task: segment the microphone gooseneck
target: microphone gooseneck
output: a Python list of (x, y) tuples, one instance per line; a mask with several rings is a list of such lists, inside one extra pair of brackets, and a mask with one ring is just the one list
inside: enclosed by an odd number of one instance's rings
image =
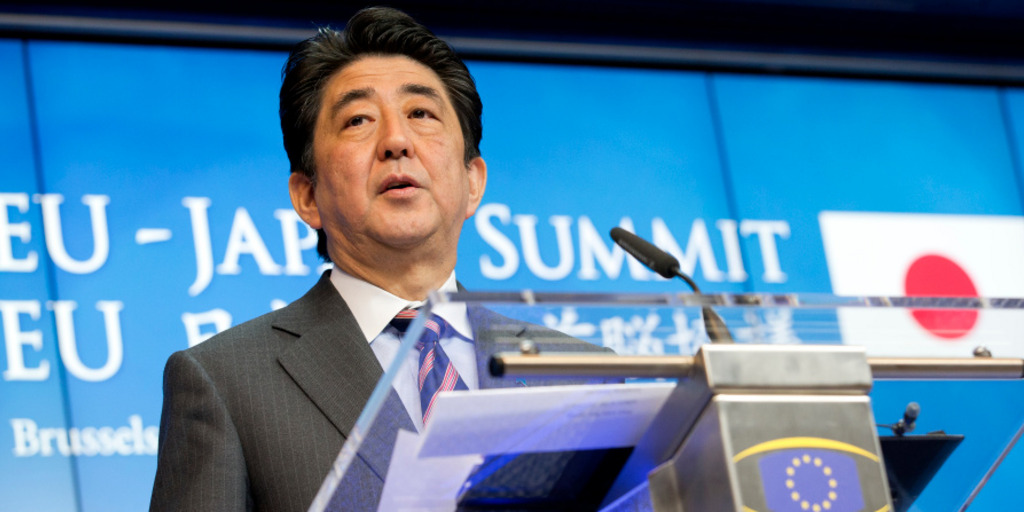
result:
[[(613, 240), (628, 253), (656, 273), (666, 278), (678, 277), (685, 281), (692, 290), (698, 294), (702, 293), (696, 283), (687, 275), (680, 270), (678, 260), (673, 256), (640, 237), (620, 227), (611, 228), (610, 236)], [(713, 343), (732, 343), (733, 339), (727, 327), (721, 317), (709, 306), (702, 306), (702, 315), (709, 340)]]

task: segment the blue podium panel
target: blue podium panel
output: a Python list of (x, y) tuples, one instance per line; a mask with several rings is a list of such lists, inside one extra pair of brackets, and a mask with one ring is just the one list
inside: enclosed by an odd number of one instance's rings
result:
[(677, 254), (685, 271), (692, 271), (697, 281), (714, 290), (742, 290), (745, 280), (733, 218), (728, 209), (707, 96), (705, 75), (700, 73), (477, 62), (470, 64), (485, 103), (483, 152), (490, 174), (482, 207), (464, 229), (457, 275), (470, 289), (619, 291), (685, 290), (682, 282), (666, 282), (636, 264), (611, 242), (608, 231), (619, 224)]
[(73, 466), (67, 435), (69, 424), (65, 407), (63, 370), (57, 357), (58, 349), (54, 333), (54, 316), (48, 305), (52, 299), (48, 263), (45, 255), (43, 226), (34, 196), (40, 192), (37, 181), (22, 41), (0, 40), (0, 110), (0, 236), (0, 322), (5, 350), (0, 353), (3, 383), (0, 387), (0, 418), (4, 440), (0, 451), (0, 488), (5, 510), (74, 510), (77, 502)]
[(48, 42), (32, 42), (29, 47), (35, 85), (45, 194), (30, 212), (47, 220), (47, 259), (52, 262), (59, 299), (55, 307), (59, 335), (70, 348), (61, 359), (68, 372), (68, 395), (74, 427), (104, 433), (110, 439), (78, 457), (83, 511), (146, 509), (155, 468), (163, 365), (171, 351), (184, 349), (218, 331), (268, 311), (275, 305), (295, 299), (316, 280), (318, 263), (310, 230), (296, 221), (287, 192), (289, 167), (283, 151), (276, 114), (281, 53)]

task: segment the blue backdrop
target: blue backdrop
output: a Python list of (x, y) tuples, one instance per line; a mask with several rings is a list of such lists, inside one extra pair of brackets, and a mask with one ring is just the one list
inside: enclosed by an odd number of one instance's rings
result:
[[(300, 296), (320, 275), (314, 235), (292, 212), (287, 193), (288, 165), (280, 140), (276, 102), (284, 53), (61, 42), (0, 40), (0, 308), (4, 346), (0, 398), (0, 492), (5, 510), (141, 510), (147, 506), (154, 471), (163, 364), (170, 353)], [(1024, 140), (1024, 91), (994, 87), (485, 62), (470, 62), (485, 104), (483, 153), (489, 167), (489, 186), (480, 211), (465, 227), (456, 274), (470, 290), (676, 291), (679, 284), (660, 280), (614, 251), (606, 235), (613, 226), (624, 226), (676, 253), (706, 291), (832, 292), (830, 270), (819, 221), (821, 211), (920, 213), (1022, 216), (1020, 153)], [(909, 399), (952, 413), (922, 416), (922, 429), (964, 433), (978, 446), (939, 477), (951, 482), (986, 465), (1010, 435), (1009, 427), (987, 430), (972, 419), (998, 409), (997, 419), (1008, 425), (1023, 415), (1013, 384), (881, 384), (873, 395), (879, 421), (895, 420)], [(1016, 501), (1015, 481), (1024, 475), (1024, 458), (1017, 449), (971, 510), (999, 510)], [(944, 510), (964, 495), (938, 482), (920, 502), (920, 510)], [(948, 401), (963, 398), (964, 408), (949, 408)]]

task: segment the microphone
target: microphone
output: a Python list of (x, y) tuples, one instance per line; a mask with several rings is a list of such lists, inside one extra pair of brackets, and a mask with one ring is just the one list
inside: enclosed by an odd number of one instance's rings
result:
[(879, 424), (876, 426), (889, 428), (896, 437), (901, 437), (906, 433), (912, 432), (916, 426), (916, 420), (920, 413), (920, 405), (916, 402), (910, 402), (906, 408), (902, 418), (896, 423), (892, 424)]
[(898, 421), (892, 428), (895, 435), (900, 436), (913, 431), (916, 426), (916, 420), (920, 412), (920, 405), (916, 402), (910, 402), (907, 406), (904, 413), (903, 418)]
[[(684, 280), (695, 293), (702, 294), (696, 283), (688, 276), (680, 271), (678, 260), (673, 256), (640, 237), (620, 227), (611, 228), (610, 236), (613, 240), (628, 253), (656, 273), (666, 278), (678, 277)], [(732, 343), (733, 340), (724, 322), (716, 312), (708, 306), (702, 306), (702, 315), (709, 340), (713, 343)]]
[[(672, 278), (678, 275), (683, 276), (679, 269), (678, 260), (670, 254), (660, 249), (638, 236), (620, 227), (611, 228), (610, 234), (611, 238), (628, 253), (652, 270), (665, 278)], [(689, 285), (696, 290), (697, 286), (693, 284)]]

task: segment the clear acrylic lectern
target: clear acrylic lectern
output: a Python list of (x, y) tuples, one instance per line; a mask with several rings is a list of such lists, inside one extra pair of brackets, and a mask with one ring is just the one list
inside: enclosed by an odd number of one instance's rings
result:
[[(423, 313), (413, 323), (352, 431), (310, 510), (339, 510), (368, 496), (383, 500), (382, 510), (617, 510), (777, 512), (960, 510), (972, 501), (1021, 433), (1024, 422), (1024, 299), (865, 297), (839, 297), (817, 294), (584, 294), (465, 292), (433, 295), (425, 309), (464, 311), (472, 326), (478, 364), (464, 372), (480, 384), (474, 390), (443, 396), (428, 425), (417, 433), (393, 387), (425, 324)], [(710, 313), (723, 319), (727, 333), (710, 344), (706, 320)], [(903, 416), (918, 409), (917, 418)]]

